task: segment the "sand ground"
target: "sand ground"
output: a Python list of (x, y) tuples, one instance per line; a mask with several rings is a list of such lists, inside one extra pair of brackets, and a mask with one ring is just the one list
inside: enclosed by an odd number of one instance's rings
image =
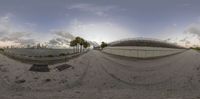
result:
[(50, 72), (44, 73), (38, 72), (34, 72), (28, 71), (32, 64), (27, 64), (23, 63), (7, 58), (6, 56), (0, 55), (0, 99), (200, 99), (200, 53), (193, 50), (189, 50), (179, 54), (171, 56), (156, 59), (146, 60), (129, 59), (105, 54), (98, 51), (92, 50), (87, 53), (75, 59), (68, 61), (67, 64), (72, 65), (73, 68), (69, 68), (65, 70), (61, 71), (56, 70), (55, 67), (63, 63), (52, 65), (50, 65)]

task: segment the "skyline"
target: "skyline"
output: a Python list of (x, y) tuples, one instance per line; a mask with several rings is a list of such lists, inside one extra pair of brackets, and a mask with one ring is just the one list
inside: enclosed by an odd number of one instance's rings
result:
[(53, 0), (45, 0), (41, 1), (37, 0), (1, 0), (0, 3), (0, 46), (16, 44), (22, 45), (31, 44), (35, 42), (49, 43), (53, 42), (58, 44), (62, 44), (66, 42), (74, 36), (79, 36), (91, 41), (95, 41), (99, 43), (102, 41), (109, 42), (121, 39), (128, 38), (142, 37), (147, 38), (152, 38), (164, 40), (184, 46), (200, 46), (200, 13), (198, 12), (200, 9), (199, 5), (200, 1), (196, 0), (151, 0), (147, 1), (143, 0), (100, 0), (102, 1), (87, 0), (81, 1), (83, 0), (61, 0), (57, 1)]

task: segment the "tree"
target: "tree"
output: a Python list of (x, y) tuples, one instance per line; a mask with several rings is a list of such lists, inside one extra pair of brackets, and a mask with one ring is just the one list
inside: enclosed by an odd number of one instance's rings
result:
[(85, 48), (90, 47), (90, 43), (89, 43), (86, 41), (84, 41), (83, 46)]
[[(78, 51), (81, 52), (82, 52), (82, 48), (84, 40), (84, 39), (80, 37), (76, 37), (75, 40), (77, 44), (78, 48)], [(80, 44), (80, 48), (79, 50), (79, 46)]]
[(104, 42), (103, 43), (102, 41), (101, 46), (102, 49), (108, 46), (108, 44)]
[[(86, 49), (89, 45), (88, 41), (86, 44), (86, 42), (83, 38), (79, 37), (76, 37), (74, 40), (70, 41), (70, 45), (71, 47), (75, 47), (76, 45), (76, 51), (73, 52), (82, 52), (83, 51), (83, 46), (85, 49), (84, 45), (85, 47), (87, 45)], [(79, 48), (80, 48), (80, 49), (79, 50)]]
[(79, 43), (80, 45), (80, 52), (84, 51), (83, 50), (83, 47), (85, 40), (82, 38), (81, 38)]
[(73, 47), (73, 51), (75, 54), (76, 51), (74, 47), (78, 45), (77, 44), (75, 40), (71, 40), (73, 41), (70, 41), (70, 46)]

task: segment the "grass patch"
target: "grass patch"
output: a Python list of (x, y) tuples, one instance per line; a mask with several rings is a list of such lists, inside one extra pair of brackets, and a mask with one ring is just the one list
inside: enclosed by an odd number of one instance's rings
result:
[(193, 47), (189, 48), (192, 49), (200, 51), (200, 47)]
[(0, 47), (0, 51), (4, 52), (3, 51), (5, 50), (1, 48)]
[(62, 53), (60, 53), (59, 56), (66, 56), (68, 54)]

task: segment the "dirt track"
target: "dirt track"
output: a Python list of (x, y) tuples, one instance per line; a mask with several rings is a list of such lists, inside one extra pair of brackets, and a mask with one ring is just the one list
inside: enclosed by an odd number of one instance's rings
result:
[[(7, 57), (0, 55), (1, 77), (8, 76), (6, 81), (12, 83), (7, 85), (3, 79), (1, 79), (0, 94), (1, 92), (0, 99), (66, 99), (80, 99), (78, 98), (85, 99), (200, 99), (200, 53), (193, 50), (189, 50), (183, 53), (158, 59), (144, 60), (129, 59), (121, 57), (118, 57), (101, 53), (101, 52), (92, 50), (76, 59), (70, 61), (67, 63), (73, 65), (76, 69), (69, 69), (59, 72), (52, 70), (48, 75), (40, 73), (31, 73), (27, 71), (30, 66), (7, 58)], [(28, 81), (23, 84), (14, 84), (14, 78), (18, 75), (24, 75), (21, 77)], [(41, 83), (40, 79), (36, 81), (30, 78), (33, 76), (38, 76), (42, 81), (45, 77), (56, 80), (46, 83)], [(47, 90), (36, 90), (30, 85), (39, 86)], [(58, 83), (59, 81), (63, 81), (63, 79), (67, 79), (69, 81), (63, 84)], [(17, 92), (12, 89), (18, 88)], [(20, 86), (23, 86), (23, 88), (19, 90)], [(51, 68), (55, 67), (52, 64)]]

